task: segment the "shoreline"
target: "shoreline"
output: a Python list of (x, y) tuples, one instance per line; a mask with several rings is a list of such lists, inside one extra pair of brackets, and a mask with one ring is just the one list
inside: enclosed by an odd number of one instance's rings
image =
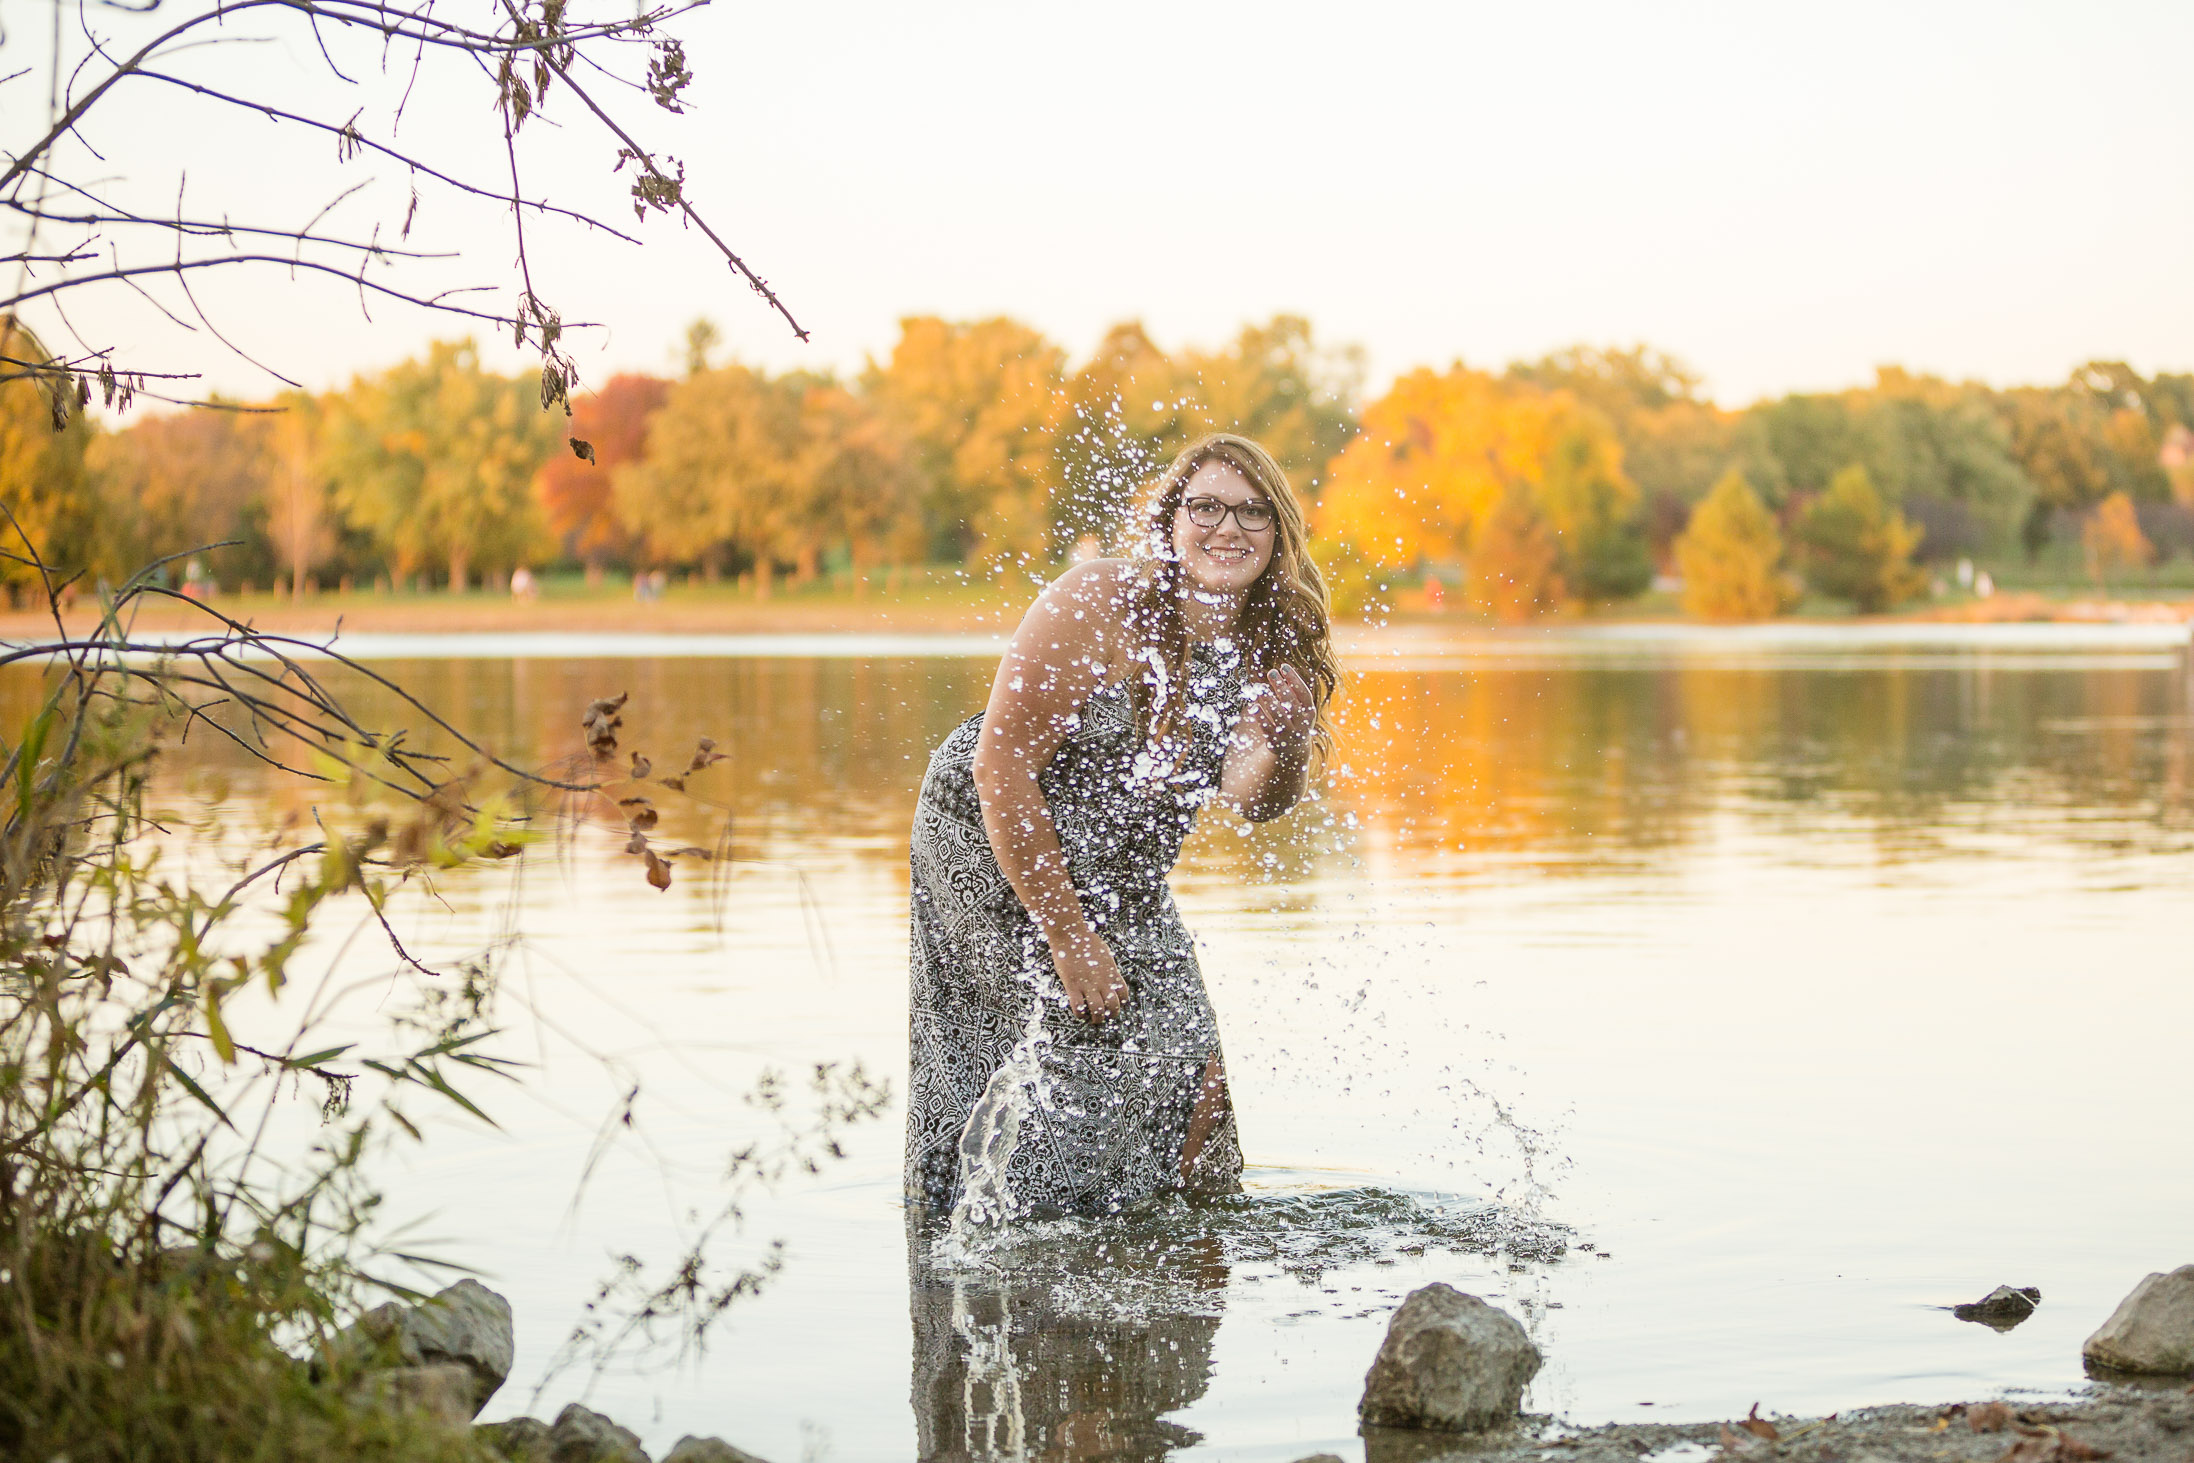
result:
[(1503, 1433), (1452, 1435), (1383, 1428), (1365, 1429), (1366, 1463), (1439, 1463), (1455, 1458), (1477, 1463), (1627, 1463), (1653, 1457), (1667, 1463), (1729, 1463), (1791, 1459), (1812, 1463), (2085, 1463), (2106, 1457), (2116, 1463), (2187, 1463), (2194, 1458), (2194, 1384), (2183, 1378), (2157, 1378), (2148, 1382), (2091, 1382), (2089, 1395), (2069, 1400), (2026, 1402), (2008, 1398), (1935, 1405), (1893, 1404), (1842, 1411), (1824, 1419), (1762, 1414), (1776, 1438), (1749, 1431), (1738, 1420), (1689, 1423), (1619, 1423), (1576, 1428), (1544, 1415), (1527, 1416)]
[[(1019, 599), (789, 599), (766, 601), (701, 594), (643, 605), (614, 597), (552, 598), (529, 602), (482, 594), (458, 596), (313, 595), (299, 602), (267, 595), (215, 597), (207, 607), (269, 633), (323, 640), (333, 636), (696, 638), (817, 637), (999, 638), (1011, 632), (1025, 606)], [(2046, 600), (2036, 594), (2005, 596), (1877, 616), (1793, 616), (1743, 623), (1709, 623), (1671, 613), (1556, 614), (1521, 624), (1499, 624), (1465, 614), (1406, 610), (1377, 623), (1337, 621), (1336, 641), (1357, 650), (1445, 643), (1526, 644), (1536, 641), (1651, 643), (1719, 639), (1734, 643), (1957, 643), (1963, 635), (1997, 626), (1999, 635), (2025, 626), (2133, 630), (2126, 643), (2158, 645), (2194, 636), (2194, 600)], [(170, 603), (144, 609), (132, 619), (133, 630), (151, 636), (208, 632), (219, 622), (185, 605)], [(53, 636), (54, 618), (41, 610), (0, 610), (0, 640), (19, 644)], [(71, 635), (89, 633), (99, 622), (96, 607), (80, 601), (61, 616)]]

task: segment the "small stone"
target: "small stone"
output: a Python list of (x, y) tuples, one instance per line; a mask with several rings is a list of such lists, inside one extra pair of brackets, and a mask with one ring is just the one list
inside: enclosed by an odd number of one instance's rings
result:
[(515, 1463), (551, 1463), (552, 1447), (549, 1425), (527, 1415), (497, 1423), (476, 1425), (475, 1434), (496, 1454)]
[(1959, 1320), (1987, 1324), (1998, 1330), (2007, 1330), (2030, 1317), (2041, 1299), (2039, 1288), (2028, 1287), (2016, 1289), (2000, 1284), (1980, 1301), (1952, 1306), (1952, 1313)]
[(573, 1402), (562, 1410), (549, 1430), (551, 1463), (651, 1463), (636, 1434), (586, 1407)]
[(2152, 1273), (2143, 1279), (2081, 1348), (2084, 1359), (2094, 1366), (2125, 1372), (2181, 1375), (2194, 1373), (2194, 1263), (2166, 1273)]
[(1314, 1455), (1310, 1455), (1297, 1461), (1297, 1463), (1344, 1463), (1344, 1461), (1336, 1455), (1329, 1453), (1322, 1453)]
[(689, 1436), (680, 1439), (661, 1463), (764, 1463), (764, 1461), (718, 1438)]
[(1387, 1335), (1367, 1377), (1359, 1414), (1366, 1425), (1478, 1432), (1503, 1424), (1517, 1415), (1523, 1389), (1542, 1366), (1541, 1354), (1516, 1320), (1480, 1299), (1437, 1283), (1412, 1292), (1393, 1316)]

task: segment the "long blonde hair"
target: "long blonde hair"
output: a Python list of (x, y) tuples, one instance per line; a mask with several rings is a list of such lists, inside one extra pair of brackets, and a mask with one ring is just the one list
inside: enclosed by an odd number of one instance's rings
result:
[(1238, 471), (1273, 504), (1275, 541), (1270, 563), (1249, 590), (1230, 636), (1242, 652), (1244, 681), (1258, 681), (1283, 665), (1293, 666), (1311, 689), (1316, 711), (1312, 743), (1313, 764), (1323, 762), (1333, 743), (1330, 706), (1340, 686), (1340, 668), (1331, 643), (1329, 594), (1309, 551), (1306, 519), (1283, 469), (1265, 449), (1247, 437), (1213, 432), (1187, 445), (1151, 485), (1134, 525), (1141, 540), (1134, 546), (1137, 567), (1126, 615), (1128, 625), (1155, 652), (1156, 662), (1133, 682), (1133, 695), (1146, 738), (1156, 744), (1172, 731), (1183, 701), (1172, 689), (1184, 686), (1190, 645), (1180, 564), (1173, 550), (1173, 523), (1191, 476), (1208, 462), (1221, 461)]

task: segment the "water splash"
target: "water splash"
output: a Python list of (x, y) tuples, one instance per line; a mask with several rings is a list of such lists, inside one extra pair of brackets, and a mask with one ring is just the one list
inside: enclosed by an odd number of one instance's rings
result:
[(936, 1242), (936, 1259), (949, 1266), (981, 1265), (992, 1246), (994, 1236), (1019, 1214), (1022, 1207), (1010, 1184), (1009, 1168), (1020, 1143), (1021, 1127), (1045, 1092), (1042, 1058), (1053, 1039), (1044, 1026), (1041, 1000), (1033, 1003), (1022, 1037), (992, 1077), (971, 1114), (959, 1146), (958, 1192), (947, 1227)]

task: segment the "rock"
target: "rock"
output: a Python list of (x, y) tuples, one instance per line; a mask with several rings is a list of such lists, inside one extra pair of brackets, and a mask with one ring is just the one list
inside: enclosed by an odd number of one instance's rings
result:
[(1480, 1299), (1437, 1283), (1412, 1292), (1393, 1316), (1387, 1335), (1367, 1377), (1359, 1414), (1366, 1425), (1456, 1431), (1480, 1431), (1500, 1425), (1517, 1415), (1523, 1388), (1543, 1365), (1540, 1353), (1516, 1320)]
[(549, 1430), (550, 1463), (652, 1463), (636, 1435), (610, 1419), (574, 1402), (562, 1410)]
[(479, 1408), (474, 1399), (476, 1384), (472, 1370), (458, 1363), (441, 1362), (379, 1370), (367, 1374), (350, 1393), (354, 1405), (424, 1411), (457, 1425), (469, 1423)]
[(2041, 1299), (2039, 1288), (2028, 1287), (2015, 1289), (2000, 1284), (1979, 1302), (1951, 1306), (1952, 1314), (1959, 1320), (1987, 1324), (1998, 1330), (2007, 1330), (2030, 1317)]
[(377, 1337), (394, 1336), (401, 1361), (408, 1365), (452, 1363), (467, 1367), (475, 1382), (470, 1417), (476, 1415), (507, 1378), (514, 1360), (513, 1314), (507, 1299), (468, 1277), (416, 1306), (383, 1305), (362, 1319), (360, 1328)]
[(1322, 1453), (1315, 1455), (1310, 1455), (1297, 1461), (1297, 1463), (1344, 1463), (1344, 1461), (1336, 1455), (1328, 1453)]
[(711, 1437), (705, 1438), (690, 1435), (680, 1439), (661, 1463), (764, 1463), (760, 1459), (717, 1438)]
[(2194, 1374), (2194, 1263), (2166, 1273), (2151, 1273), (2140, 1282), (2097, 1331), (2084, 1342), (2081, 1354), (2090, 1365), (2125, 1372), (2169, 1374)]
[(538, 1419), (528, 1416), (521, 1416), (498, 1423), (477, 1425), (475, 1435), (485, 1442), (497, 1455), (517, 1463), (551, 1463), (550, 1427)]

